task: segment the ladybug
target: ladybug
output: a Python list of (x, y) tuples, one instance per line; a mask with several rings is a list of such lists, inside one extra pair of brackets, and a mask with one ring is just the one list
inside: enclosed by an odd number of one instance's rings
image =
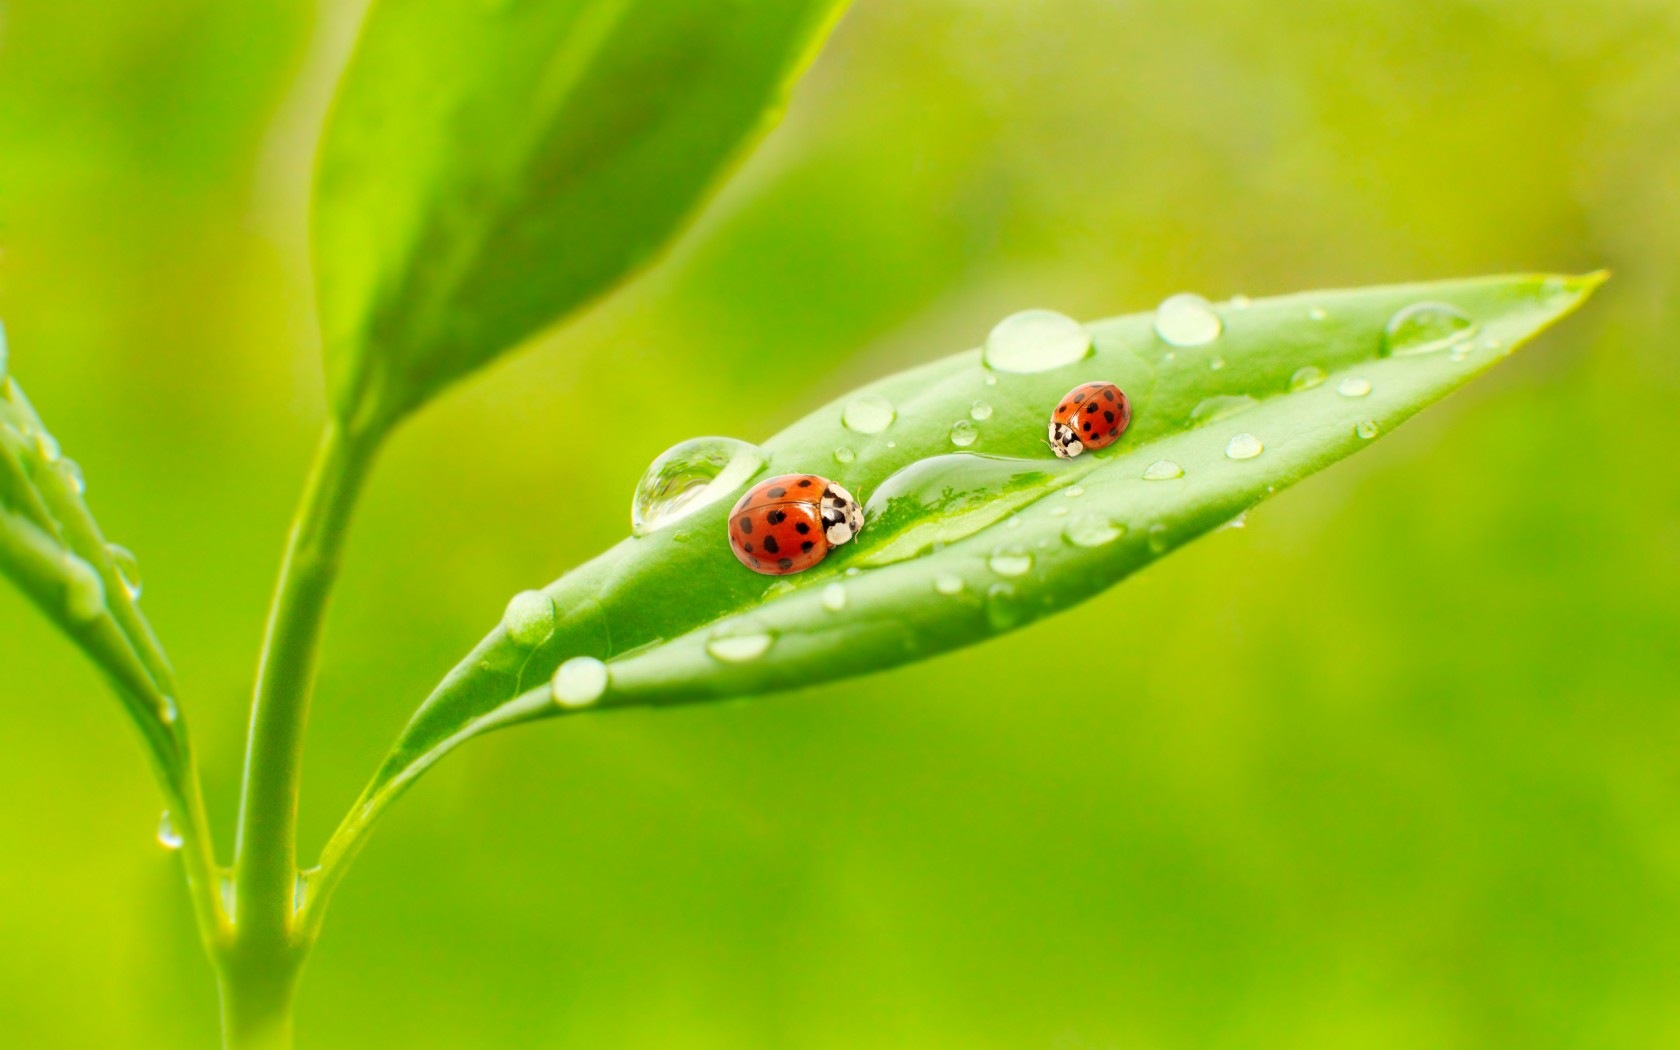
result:
[(1052, 413), (1048, 430), (1050, 447), (1057, 457), (1067, 459), (1077, 456), (1086, 449), (1097, 450), (1114, 443), (1128, 427), (1131, 417), (1131, 409), (1127, 397), (1118, 386), (1107, 382), (1088, 382), (1080, 385), (1067, 393)]
[(833, 482), (816, 475), (792, 474), (770, 478), (749, 490), (731, 510), (728, 528), (731, 550), (742, 563), (757, 572), (769, 575), (786, 575), (802, 571), (819, 563), (832, 549), (850, 541), (864, 525), (861, 507), (851, 494)]

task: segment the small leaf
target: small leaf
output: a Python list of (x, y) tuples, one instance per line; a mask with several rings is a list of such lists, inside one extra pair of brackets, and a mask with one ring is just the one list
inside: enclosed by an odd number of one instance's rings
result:
[[(740, 567), (727, 547), (725, 514), (752, 479), (743, 478), (670, 524), (625, 541), (546, 588), (561, 616), (543, 642), (524, 647), (499, 628), (484, 639), (423, 704), (367, 790), (345, 829), (354, 835), (412, 779), (458, 743), (496, 727), (589, 707), (676, 703), (804, 686), (914, 661), (992, 637), (1093, 597), (1131, 572), (1239, 515), (1268, 496), (1357, 450), (1508, 355), (1512, 349), (1581, 304), (1604, 277), (1511, 276), (1302, 295), (1213, 306), (1215, 337), (1204, 319), (1145, 313), (1089, 324), (1095, 351), (1082, 358), (1083, 338), (1041, 349), (1065, 363), (1039, 372), (997, 372), (973, 350), (877, 382), (812, 414), (765, 444), (759, 474), (810, 472), (830, 477), (865, 499), (871, 516), (862, 534), (810, 571), (777, 581)], [(1133, 400), (1133, 425), (1115, 445), (1068, 461), (1055, 459), (1044, 443), (1049, 412), (1068, 389), (1093, 378), (1117, 382)], [(547, 679), (566, 660), (590, 688), (555, 698)], [(1161, 334), (1186, 336), (1197, 345), (1172, 345)], [(1033, 358), (996, 355), (1019, 368)]]
[(748, 143), (775, 122), (789, 88), (843, 8), (845, 0), (574, 0), (562, 3), (471, 0), (375, 0), (344, 78), (322, 146), (313, 219), (321, 314), (336, 411), (354, 430), (382, 428), (460, 378), (605, 292), (653, 257)]

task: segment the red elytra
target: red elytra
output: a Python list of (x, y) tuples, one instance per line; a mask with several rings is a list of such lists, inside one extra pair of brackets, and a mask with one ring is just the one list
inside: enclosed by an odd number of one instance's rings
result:
[(1071, 458), (1086, 450), (1098, 450), (1112, 444), (1122, 436), (1131, 421), (1131, 408), (1124, 392), (1113, 383), (1096, 381), (1082, 384), (1067, 393), (1052, 412), (1049, 427), (1049, 442), (1054, 453), (1061, 458)]
[(769, 575), (785, 575), (799, 572), (818, 564), (835, 547), (850, 541), (863, 525), (861, 508), (847, 490), (817, 475), (793, 474), (774, 477), (751, 488), (732, 508), (728, 525), (729, 544), (738, 561), (757, 572)]

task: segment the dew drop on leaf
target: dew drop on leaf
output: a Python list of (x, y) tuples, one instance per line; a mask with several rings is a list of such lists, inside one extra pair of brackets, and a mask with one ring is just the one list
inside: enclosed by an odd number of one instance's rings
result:
[(514, 595), (505, 608), (501, 623), (512, 641), (523, 648), (533, 648), (545, 641), (553, 632), (556, 616), (555, 604), (549, 595), (539, 590), (527, 590)]
[(994, 630), (1003, 631), (1014, 627), (1020, 623), (1024, 615), (1024, 608), (1013, 586), (1000, 582), (991, 586), (987, 591), (986, 610), (988, 622)]
[(1082, 486), (1074, 485), (1066, 489), (1064, 493), (1067, 498), (1076, 498), (1084, 494), (1085, 490)]
[(844, 465), (852, 463), (855, 459), (855, 452), (849, 447), (843, 446), (836, 449), (834, 453), (834, 458), (837, 463)]
[(1202, 346), (1211, 343), (1219, 337), (1222, 331), (1222, 322), (1212, 306), (1206, 299), (1193, 293), (1181, 293), (1169, 297), (1157, 307), (1154, 326), (1157, 334), (1163, 341), (1173, 346), (1184, 347)]
[(1291, 376), (1289, 386), (1290, 392), (1298, 392), (1314, 388), (1322, 384), (1326, 380), (1327, 376), (1324, 370), (1315, 366), (1308, 365), (1297, 369)]
[(1148, 532), (1148, 545), (1153, 552), (1158, 554), (1166, 551), (1169, 543), (1168, 531), (1165, 525), (1159, 523), (1151, 526)]
[(1076, 547), (1089, 548), (1102, 546), (1115, 540), (1124, 534), (1124, 527), (1110, 521), (1107, 517), (1094, 513), (1082, 512), (1071, 517), (1064, 529), (1064, 535), (1067, 541)]
[(824, 608), (832, 612), (838, 612), (844, 609), (847, 603), (847, 594), (843, 585), (837, 582), (828, 584), (822, 592), (821, 601)]
[(1089, 332), (1073, 318), (1051, 310), (1033, 309), (1013, 314), (999, 322), (988, 335), (983, 351), (983, 361), (986, 366), (997, 371), (1026, 374), (1046, 371), (1078, 362), (1092, 353), (1092, 342)]
[(158, 716), (166, 725), (172, 725), (179, 719), (179, 709), (176, 700), (169, 696), (164, 696), (160, 699)]
[(84, 559), (66, 553), (63, 563), (65, 590), (65, 611), (73, 621), (86, 622), (95, 619), (104, 612), (105, 597), (103, 584), (97, 572)]
[(1261, 441), (1252, 434), (1240, 433), (1231, 438), (1226, 447), (1225, 455), (1232, 460), (1246, 460), (1254, 458), (1262, 452), (1264, 447)]
[(934, 588), (938, 593), (949, 596), (961, 593), (964, 589), (965, 585), (962, 578), (953, 574), (941, 574), (934, 579), (933, 584)]
[(988, 566), (1000, 576), (1011, 577), (1019, 577), (1030, 571), (1033, 565), (1033, 557), (1031, 553), (1019, 547), (1010, 546), (997, 549), (988, 558)]
[(1365, 440), (1369, 440), (1377, 437), (1380, 432), (1380, 427), (1374, 420), (1363, 420), (1358, 423), (1355, 428), (1356, 435), (1360, 438)]
[(1231, 297), (1229, 301), (1229, 306), (1236, 311), (1243, 311), (1248, 309), (1251, 305), (1251, 301), (1250, 296), (1239, 294)]
[(876, 435), (886, 430), (896, 420), (896, 412), (893, 405), (886, 399), (877, 395), (867, 395), (848, 402), (842, 410), (842, 423), (848, 429), (861, 434)]
[(1315, 321), (1323, 321), (1328, 319), (1328, 313), (1323, 307), (1314, 307), (1309, 312), (1309, 318)]
[(126, 593), (131, 600), (138, 600), (142, 593), (143, 583), (138, 559), (132, 551), (120, 544), (110, 543), (107, 548), (120, 581)]
[(970, 411), (970, 417), (976, 421), (984, 421), (990, 418), (993, 413), (993, 407), (988, 403), (982, 400), (977, 400), (972, 403)]
[(1455, 345), (1473, 337), (1479, 328), (1476, 322), (1457, 307), (1442, 302), (1420, 302), (1405, 307), (1395, 313), (1385, 325), (1382, 349), (1386, 355), (1407, 356), (1435, 352)]
[(68, 487), (77, 495), (85, 495), (86, 491), (85, 473), (76, 461), (66, 457), (59, 460), (58, 468), (63, 476)]
[(56, 439), (49, 433), (43, 429), (36, 429), (33, 435), (36, 453), (40, 459), (48, 463), (55, 463), (60, 458), (60, 447)]
[(724, 437), (704, 437), (681, 442), (660, 455), (650, 465), (638, 484), (632, 503), (632, 528), (635, 535), (645, 535), (664, 527), (712, 503), (732, 495), (764, 465), (766, 458), (762, 450), (746, 442)]
[(706, 650), (713, 658), (725, 663), (746, 663), (757, 659), (770, 649), (774, 638), (766, 627), (751, 619), (730, 621), (720, 626), (706, 643)]
[(1210, 370), (1218, 371), (1223, 370), (1226, 366), (1226, 362), (1224, 358), (1217, 355), (1210, 360), (1209, 364)]
[(950, 440), (955, 447), (965, 448), (975, 444), (980, 432), (973, 422), (967, 419), (962, 419), (954, 422), (950, 430)]
[(1151, 463), (1144, 471), (1142, 475), (1143, 479), (1152, 481), (1177, 479), (1183, 477), (1184, 473), (1183, 468), (1176, 462), (1163, 459)]
[(609, 673), (605, 663), (593, 657), (579, 656), (567, 660), (557, 668), (552, 678), (550, 691), (553, 702), (562, 708), (575, 709), (586, 707), (596, 702), (605, 692), (609, 679)]
[(1355, 398), (1367, 396), (1372, 390), (1372, 385), (1367, 379), (1351, 377), (1342, 381), (1337, 387), (1337, 393), (1344, 397)]
[(158, 842), (164, 849), (172, 851), (180, 849), (183, 843), (183, 838), (174, 825), (169, 810), (164, 810), (160, 817), (156, 832), (156, 838)]

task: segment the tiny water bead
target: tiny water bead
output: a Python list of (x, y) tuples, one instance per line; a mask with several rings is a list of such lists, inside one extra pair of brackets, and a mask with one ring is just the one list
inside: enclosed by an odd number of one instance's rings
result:
[(1018, 625), (1024, 617), (1025, 608), (1014, 587), (1007, 583), (1000, 582), (992, 585), (987, 591), (986, 610), (988, 622), (994, 630), (1007, 630)]
[(1051, 516), (1061, 517), (1069, 515), (1069, 507), (1066, 505), (1058, 505), (1053, 507), (1049, 512)]
[(1232, 530), (1240, 530), (1246, 527), (1249, 513), (1245, 510), (1238, 513), (1236, 516), (1219, 526), (1219, 531)]
[(1380, 432), (1380, 426), (1374, 420), (1363, 420), (1356, 424), (1355, 432), (1358, 437), (1365, 440), (1369, 440), (1378, 436)]
[(1222, 332), (1222, 322), (1212, 306), (1204, 297), (1191, 293), (1179, 293), (1164, 300), (1156, 309), (1154, 328), (1158, 336), (1166, 343), (1180, 347), (1190, 347), (1206, 345), (1216, 340)]
[(571, 709), (586, 707), (596, 702), (604, 694), (610, 678), (608, 668), (600, 659), (587, 656), (579, 656), (567, 660), (557, 668), (552, 678), (550, 691), (553, 702), (562, 708)]
[(1076, 498), (1083, 495), (1085, 490), (1082, 486), (1074, 485), (1067, 488), (1064, 493), (1067, 498)]
[(1192, 409), (1189, 419), (1191, 425), (1199, 426), (1231, 417), (1259, 405), (1259, 401), (1250, 395), (1219, 395), (1202, 399)]
[(1309, 318), (1315, 321), (1323, 321), (1328, 319), (1328, 313), (1323, 307), (1315, 307), (1309, 310)]
[(156, 838), (159, 844), (165, 849), (171, 851), (179, 850), (183, 844), (183, 837), (174, 825), (169, 810), (164, 810), (160, 817), (156, 831)]
[(763, 593), (763, 599), (767, 601), (782, 597), (797, 590), (797, 586), (793, 581), (785, 579), (778, 579), (771, 583)]
[(167, 725), (173, 725), (179, 719), (179, 709), (176, 700), (168, 695), (161, 697), (158, 706), (158, 717)]
[(824, 608), (832, 612), (838, 612), (844, 609), (847, 603), (847, 593), (843, 585), (837, 582), (828, 584), (822, 592), (821, 601)]
[(557, 616), (553, 600), (544, 592), (536, 590), (526, 590), (514, 595), (505, 608), (502, 623), (512, 641), (521, 647), (532, 648), (542, 643), (552, 634)]
[(834, 451), (834, 458), (837, 463), (844, 465), (852, 463), (855, 459), (855, 452), (849, 447), (842, 446)]
[(632, 500), (632, 532), (638, 536), (646, 535), (671, 524), (731, 494), (761, 469), (767, 459), (762, 450), (746, 442), (724, 437), (702, 437), (679, 443), (657, 457), (643, 474)]
[(40, 459), (50, 464), (56, 462), (60, 456), (60, 447), (56, 439), (49, 433), (43, 429), (36, 428), (33, 435), (36, 453)]
[(1226, 362), (1224, 358), (1217, 355), (1210, 360), (1209, 365), (1210, 370), (1218, 371), (1223, 370), (1226, 366)]
[(1181, 465), (1173, 461), (1164, 459), (1155, 461), (1146, 467), (1142, 475), (1143, 479), (1153, 481), (1177, 479), (1183, 477), (1184, 471)]
[(1425, 301), (1404, 307), (1391, 317), (1385, 326), (1382, 349), (1385, 354), (1396, 356), (1408, 356), (1435, 352), (1455, 345), (1473, 337), (1479, 329), (1478, 323), (1460, 309), (1447, 303)]
[(988, 566), (1000, 576), (1011, 577), (1023, 576), (1031, 570), (1034, 562), (1033, 556), (1029, 551), (1017, 546), (998, 548), (988, 557)]
[(98, 574), (88, 562), (73, 555), (65, 554), (62, 565), (65, 588), (65, 611), (73, 621), (84, 622), (96, 619), (104, 613), (105, 597), (104, 586)]
[(86, 495), (86, 483), (84, 471), (77, 462), (72, 459), (66, 457), (59, 460), (58, 468), (65, 480), (66, 485), (77, 495)]
[(1070, 317), (1052, 310), (1032, 309), (1010, 315), (998, 323), (987, 336), (982, 354), (983, 363), (992, 370), (1020, 374), (1038, 373), (1072, 364), (1090, 355), (1093, 349), (1092, 339), (1085, 327)]
[(864, 435), (876, 435), (886, 430), (896, 420), (896, 410), (890, 401), (878, 395), (866, 395), (852, 400), (845, 405), (842, 411), (842, 424), (848, 429)]
[(1064, 529), (1064, 536), (1069, 543), (1077, 547), (1092, 548), (1105, 545), (1117, 539), (1124, 534), (1124, 527), (1113, 522), (1101, 514), (1083, 512), (1070, 518)]
[(950, 440), (953, 445), (961, 448), (965, 448), (973, 445), (979, 437), (979, 429), (971, 420), (961, 419), (952, 424), (950, 431)]
[(1261, 441), (1252, 434), (1240, 433), (1231, 438), (1226, 447), (1225, 455), (1232, 460), (1245, 460), (1254, 458), (1261, 454), (1264, 447)]
[(1152, 552), (1159, 554), (1165, 552), (1169, 545), (1169, 535), (1166, 526), (1162, 524), (1155, 524), (1150, 527), (1147, 534), (1148, 544)]
[(964, 580), (960, 577), (953, 574), (942, 574), (934, 578), (933, 585), (935, 590), (942, 595), (951, 596), (961, 593), (965, 588)]
[(1298, 392), (1314, 388), (1325, 382), (1327, 375), (1324, 370), (1315, 366), (1309, 365), (1298, 369), (1291, 375), (1289, 386), (1290, 392)]
[(107, 547), (119, 580), (130, 600), (137, 600), (141, 597), (143, 586), (139, 561), (133, 552), (120, 544), (110, 543)]
[(972, 403), (970, 410), (970, 417), (976, 421), (984, 421), (990, 418), (993, 414), (993, 407), (987, 402), (981, 400), (977, 400)]
[(1351, 377), (1342, 381), (1337, 387), (1337, 393), (1343, 397), (1352, 398), (1357, 398), (1369, 395), (1372, 390), (1372, 385), (1367, 379)]
[(769, 630), (755, 620), (746, 619), (726, 623), (720, 626), (706, 643), (705, 648), (708, 654), (720, 662), (737, 664), (752, 662), (765, 654), (772, 645), (773, 637)]

